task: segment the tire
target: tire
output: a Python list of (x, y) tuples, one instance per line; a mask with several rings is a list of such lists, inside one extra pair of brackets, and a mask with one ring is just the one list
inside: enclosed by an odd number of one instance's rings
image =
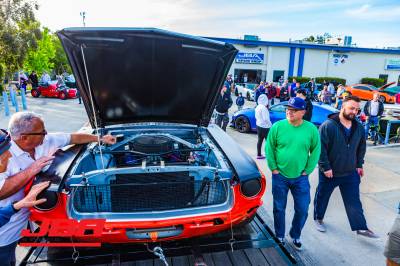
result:
[(242, 116), (239, 116), (235, 121), (235, 129), (239, 131), (241, 133), (246, 133), (250, 131), (250, 125), (249, 121), (246, 117)]
[(65, 100), (67, 99), (67, 95), (66, 92), (62, 91), (61, 93), (60, 91), (59, 97), (60, 99)]
[(37, 89), (32, 89), (31, 92), (32, 97), (37, 98), (40, 96), (40, 91)]
[(386, 102), (386, 98), (383, 96), (379, 96), (379, 101), (382, 101), (380, 102), (385, 103)]

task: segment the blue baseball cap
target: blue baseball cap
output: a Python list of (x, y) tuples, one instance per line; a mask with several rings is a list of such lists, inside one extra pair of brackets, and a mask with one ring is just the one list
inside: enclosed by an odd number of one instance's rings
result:
[(9, 149), (11, 145), (11, 139), (10, 135), (6, 130), (2, 129), (0, 129), (0, 155), (1, 155)]
[(291, 107), (298, 110), (305, 110), (306, 108), (306, 103), (303, 98), (298, 97), (294, 97), (290, 99), (286, 105), (286, 106)]

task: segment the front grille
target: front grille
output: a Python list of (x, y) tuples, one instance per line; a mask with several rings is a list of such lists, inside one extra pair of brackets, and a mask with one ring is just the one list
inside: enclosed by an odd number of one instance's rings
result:
[[(78, 212), (113, 212), (117, 213), (136, 212), (161, 211), (207, 206), (221, 204), (227, 200), (229, 186), (227, 181), (212, 181), (208, 179), (204, 179), (201, 181), (195, 181), (189, 175), (164, 174), (157, 174), (127, 175), (117, 176), (116, 181), (108, 185), (84, 186), (74, 187), (72, 190), (72, 200), (74, 208)], [(173, 175), (174, 178), (166, 180)]]

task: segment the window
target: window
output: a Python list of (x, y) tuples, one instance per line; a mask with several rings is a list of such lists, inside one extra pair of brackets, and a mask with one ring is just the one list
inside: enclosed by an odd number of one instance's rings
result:
[(356, 89), (362, 90), (369, 91), (372, 89), (366, 86), (354, 86), (355, 90)]
[(270, 110), (274, 112), (286, 112), (286, 107), (283, 105), (276, 105), (270, 108)]

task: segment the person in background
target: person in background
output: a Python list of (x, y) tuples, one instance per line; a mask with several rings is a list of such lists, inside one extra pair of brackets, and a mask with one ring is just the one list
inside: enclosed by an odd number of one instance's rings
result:
[(224, 83), (224, 86), (226, 86), (228, 91), (230, 92), (234, 91), (234, 83), (232, 78), (232, 74), (228, 74)]
[(40, 82), (41, 84), (42, 82), (44, 86), (48, 86), (48, 85), (51, 80), (50, 75), (45, 71), (44, 71), (41, 77)]
[(37, 88), (39, 85), (38, 77), (35, 71), (32, 71), (30, 75), (29, 76), (29, 80), (32, 85), (32, 88)]
[(257, 159), (263, 159), (266, 157), (261, 154), (261, 150), (262, 146), (264, 140), (268, 135), (269, 130), (272, 125), (269, 114), (268, 105), (268, 100), (267, 95), (263, 94), (259, 96), (257, 108), (256, 106), (255, 110), (255, 114), (257, 130), (258, 139), (257, 144)]
[(238, 108), (238, 111), (242, 110), (245, 102), (244, 96), (243, 98), (242, 93), (239, 93), (239, 95), (236, 99), (236, 104)]
[(260, 95), (265, 94), (266, 94), (266, 90), (264, 84), (264, 83), (265, 82), (261, 81), (255, 92), (255, 102), (257, 107), (257, 102)]
[(336, 99), (335, 108), (339, 110), (341, 109), (341, 107), (343, 99), (343, 95), (346, 90), (345, 89), (343, 85), (341, 84), (339, 84), (338, 87), (336, 94)]
[(276, 96), (277, 92), (276, 88), (272, 82), (268, 84), (267, 89), (267, 94), (269, 105), (270, 106), (274, 105), (274, 99)]
[(308, 209), (311, 198), (310, 195), (310, 185), (308, 177), (313, 171), (318, 161), (320, 154), (320, 139), (316, 126), (309, 122), (302, 119), (305, 113), (306, 103), (302, 98), (294, 97), (289, 100), (286, 111), (286, 119), (274, 123), (269, 132), (266, 144), (266, 151), (268, 166), (272, 172), (272, 184), (274, 225), (276, 236), (281, 243), (284, 243), (285, 231), (285, 212), (286, 208), (288, 191), (290, 190), (294, 201), (294, 215), (291, 228), (289, 234), (293, 240), (293, 244), (296, 249), (301, 250), (302, 244), (300, 239), (301, 233), (308, 216)]
[(282, 76), (281, 76), (278, 81), (278, 85), (281, 86), (282, 86), (282, 85), (284, 81), (284, 77)]
[(306, 107), (305, 111), (306, 111), (303, 117), (303, 119), (310, 122), (312, 118), (313, 106), (312, 102), (308, 96), (306, 91), (304, 89), (300, 89), (296, 91), (296, 97), (299, 97), (306, 101)]
[(216, 109), (217, 116), (215, 122), (216, 120), (216, 124), (226, 132), (226, 128), (229, 122), (229, 116), (228, 112), (233, 103), (231, 96), (231, 94), (228, 90), (226, 86), (223, 86), (217, 100)]
[(314, 200), (314, 220), (317, 231), (326, 232), (326, 227), (323, 220), (326, 212), (330, 197), (335, 188), (339, 187), (345, 207), (346, 212), (352, 231), (356, 231), (357, 235), (372, 238), (379, 238), (375, 233), (368, 228), (360, 199), (360, 191), (359, 189), (361, 178), (364, 174), (363, 166), (366, 149), (366, 144), (364, 127), (355, 119), (360, 109), (360, 98), (353, 96), (348, 96), (343, 101), (342, 107), (339, 114), (336, 113), (329, 115), (329, 119), (324, 122), (319, 128), (321, 139), (321, 153), (319, 161), (319, 183), (316, 190)]
[(320, 102), (322, 102), (326, 104), (329, 104), (330, 106), (332, 98), (330, 93), (328, 89), (328, 86), (324, 86), (322, 90), (319, 94), (319, 98)]
[[(383, 115), (384, 109), (384, 104), (380, 101), (379, 100), (379, 96), (380, 96), (378, 92), (373, 93), (373, 99), (365, 104), (363, 109), (364, 113), (366, 116), (367, 121), (365, 125), (365, 138), (368, 139), (369, 131), (370, 127), (372, 126), (376, 127), (378, 126), (380, 117)], [(375, 136), (371, 136), (371, 139), (375, 140)], [(375, 134), (377, 132), (373, 131), (374, 135)]]
[(297, 82), (294, 87), (289, 88), (289, 92), (288, 90), (289, 96), (291, 98), (296, 97), (296, 91), (300, 89), (301, 87), (300, 88), (300, 84), (301, 83)]
[(386, 264), (388, 266), (399, 266), (400, 264), (400, 204), (399, 202), (398, 210), (398, 214), (390, 231), (388, 234), (388, 238), (385, 246), (384, 255), (387, 259)]
[(290, 88), (292, 88), (292, 89), (296, 87), (297, 82), (295, 78), (293, 78), (292, 81), (291, 85), (290, 83)]
[(315, 90), (316, 88), (316, 84), (314, 79), (312, 77), (309, 82), (311, 84), (309, 85), (310, 91), (310, 95), (314, 95)]

